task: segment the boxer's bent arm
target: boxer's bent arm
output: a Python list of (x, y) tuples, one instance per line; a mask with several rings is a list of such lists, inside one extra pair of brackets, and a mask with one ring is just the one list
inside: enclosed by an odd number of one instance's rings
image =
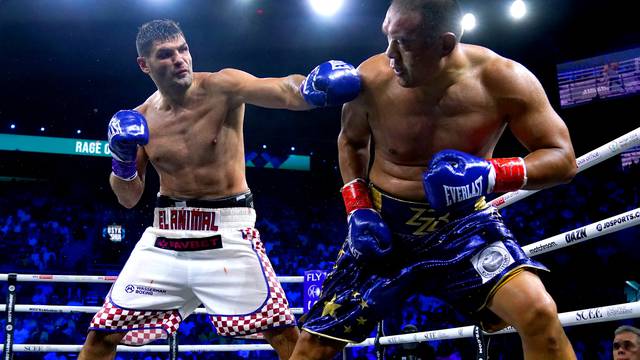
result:
[(146, 168), (148, 161), (148, 157), (143, 147), (139, 147), (136, 159), (136, 165), (138, 176), (130, 181), (123, 180), (111, 174), (109, 180), (112, 189), (120, 204), (127, 208), (132, 208), (138, 203), (144, 191)]
[(343, 105), (341, 121), (341, 131), (338, 137), (339, 163), (341, 175), (345, 184), (354, 179), (359, 178), (366, 179), (368, 175), (368, 170), (370, 155), (370, 148), (371, 130), (369, 125), (367, 112), (364, 106), (362, 96), (353, 101)]
[(575, 155), (568, 130), (564, 122), (551, 106), (542, 86), (536, 77), (522, 65), (510, 61), (504, 64), (497, 70), (496, 87), (499, 94), (504, 97), (499, 98), (499, 103), (506, 111), (510, 129), (514, 135), (531, 153), (525, 157), (527, 183), (525, 189), (539, 189), (569, 182), (575, 175), (577, 170)]
[(212, 82), (212, 86), (219, 86), (230, 95), (236, 104), (246, 103), (262, 107), (279, 109), (300, 110), (308, 110), (314, 108), (304, 100), (300, 92), (300, 86), (306, 77), (296, 74), (281, 78), (258, 78), (250, 74), (240, 70), (234, 69), (224, 69), (213, 75), (207, 78)]

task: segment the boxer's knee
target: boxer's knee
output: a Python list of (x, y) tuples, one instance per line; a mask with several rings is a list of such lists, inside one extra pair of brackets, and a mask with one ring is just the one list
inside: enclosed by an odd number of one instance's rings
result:
[(550, 296), (546, 295), (544, 298), (533, 301), (529, 304), (528, 309), (521, 317), (519, 324), (514, 324), (518, 331), (524, 342), (532, 341), (541, 346), (553, 351), (560, 348), (563, 336), (563, 330), (558, 318), (557, 309), (556, 304)]
[(302, 331), (299, 337), (293, 354), (289, 360), (310, 360), (331, 359), (346, 346), (346, 343), (321, 337), (310, 333), (306, 331)]
[(298, 339), (299, 334), (299, 330), (294, 326), (289, 327), (273, 329), (264, 332), (263, 334), (265, 338), (268, 342), (276, 351), (280, 359), (288, 359), (291, 355)]
[(111, 333), (99, 331), (95, 331), (91, 330), (88, 334), (82, 350), (78, 358), (79, 360), (88, 359), (112, 359), (116, 352), (117, 347), (126, 334), (127, 333)]

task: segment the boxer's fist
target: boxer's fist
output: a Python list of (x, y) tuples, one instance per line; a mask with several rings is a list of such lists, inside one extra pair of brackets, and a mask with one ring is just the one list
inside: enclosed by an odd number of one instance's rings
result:
[(308, 75), (301, 85), (300, 90), (306, 102), (317, 107), (341, 105), (352, 100), (357, 97), (361, 89), (361, 81), (357, 70), (350, 64), (336, 60), (330, 60), (319, 65)]
[(147, 122), (142, 114), (133, 110), (120, 110), (111, 119), (108, 126), (108, 140), (112, 158), (112, 170), (115, 176), (125, 180), (132, 180), (137, 176), (136, 163), (137, 145), (147, 145), (149, 138), (149, 132)]
[(382, 219), (379, 213), (373, 208), (373, 204), (366, 181), (362, 179), (354, 179), (343, 186), (341, 191), (348, 217), (349, 228), (346, 243), (350, 251), (356, 260), (363, 262), (379, 259), (387, 254), (391, 249), (391, 233), (389, 229)]
[(498, 158), (486, 160), (466, 153), (454, 150), (444, 150), (435, 154), (423, 176), (423, 183), (426, 197), (432, 208), (440, 210), (459, 205), (463, 206), (476, 201), (479, 197), (495, 191), (508, 191), (520, 189), (526, 182), (526, 170), (523, 158)]
[(391, 250), (391, 233), (389, 229), (382, 219), (379, 213), (373, 209), (367, 208), (361, 208), (353, 211), (349, 217), (348, 224), (349, 224), (347, 240), (347, 244), (352, 255), (359, 261), (365, 262), (382, 258)]

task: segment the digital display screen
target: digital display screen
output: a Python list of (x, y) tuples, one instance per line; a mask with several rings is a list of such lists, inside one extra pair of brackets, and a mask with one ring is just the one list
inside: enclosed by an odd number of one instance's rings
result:
[(557, 65), (557, 73), (561, 108), (570, 107), (603, 99), (630, 95), (640, 92), (640, 47), (629, 50), (611, 53), (586, 59), (565, 63)]

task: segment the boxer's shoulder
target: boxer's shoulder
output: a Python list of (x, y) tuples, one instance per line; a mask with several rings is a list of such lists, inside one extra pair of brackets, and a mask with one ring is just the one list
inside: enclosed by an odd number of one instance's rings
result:
[(373, 92), (377, 89), (383, 88), (385, 84), (386, 84), (393, 80), (394, 75), (389, 64), (389, 60), (384, 53), (380, 53), (369, 58), (362, 63), (358, 68), (362, 83), (363, 93), (369, 93)]

